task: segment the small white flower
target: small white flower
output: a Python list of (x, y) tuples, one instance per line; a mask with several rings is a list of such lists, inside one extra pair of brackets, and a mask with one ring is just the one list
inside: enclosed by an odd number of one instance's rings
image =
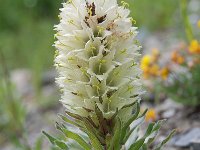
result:
[(96, 122), (95, 105), (102, 111), (104, 118), (110, 119), (118, 110), (120, 119), (124, 120), (128, 119), (131, 114), (132, 109), (124, 110), (123, 108), (139, 99), (139, 97), (142, 91), (139, 76), (140, 78), (140, 72), (138, 64), (139, 52), (140, 46), (134, 44), (136, 40), (135, 37), (137, 34), (136, 27), (132, 27), (132, 20), (129, 16), (129, 10), (122, 6), (118, 6), (117, 0), (72, 0), (67, 3), (64, 3), (60, 15), (60, 24), (56, 25), (55, 28), (57, 30), (55, 46), (57, 50), (55, 61), (55, 64), (59, 74), (57, 81), (63, 92), (62, 99), (61, 101), (70, 113), (71, 112), (86, 117), (91, 117), (95, 123)]

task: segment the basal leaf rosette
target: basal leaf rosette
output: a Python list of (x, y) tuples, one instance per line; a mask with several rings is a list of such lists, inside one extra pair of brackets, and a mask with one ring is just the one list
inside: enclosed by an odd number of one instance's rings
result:
[[(57, 82), (61, 88), (63, 93), (61, 101), (69, 112), (85, 117), (91, 117), (93, 121), (98, 125), (95, 110), (96, 105), (102, 112), (104, 118), (109, 119), (113, 117), (117, 112), (121, 119), (128, 119), (128, 117), (131, 113), (122, 109), (132, 104), (138, 100), (141, 93), (140, 71), (138, 65), (138, 59), (140, 46), (137, 46), (135, 37), (137, 34), (136, 27), (132, 27), (132, 18), (128, 17), (130, 12), (130, 11), (123, 6), (118, 6), (117, 1), (115, 0), (90, 0), (86, 1), (80, 0), (74, 0), (63, 4), (60, 16), (60, 24), (56, 25), (57, 32), (56, 37), (58, 39), (55, 43), (55, 47), (57, 48), (57, 52), (55, 60), (55, 64), (59, 74)], [(126, 117), (123, 116), (126, 111)]]

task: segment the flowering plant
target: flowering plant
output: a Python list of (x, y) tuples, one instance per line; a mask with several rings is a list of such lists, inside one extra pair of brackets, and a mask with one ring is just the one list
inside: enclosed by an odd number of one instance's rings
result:
[[(166, 94), (174, 100), (183, 104), (191, 106), (200, 106), (200, 95), (199, 91), (200, 85), (200, 41), (194, 38), (194, 34), (193, 31), (192, 26), (190, 22), (187, 10), (188, 2), (187, 0), (180, 0), (180, 6), (184, 23), (186, 36), (189, 44), (183, 44), (176, 50), (171, 53), (171, 57), (170, 61), (164, 62), (159, 53), (160, 52), (154, 50), (151, 55), (147, 55), (142, 58), (141, 64), (141, 68), (143, 71), (143, 77), (147, 79), (153, 79), (154, 89), (156, 93), (164, 92)], [(197, 23), (197, 27), (200, 28), (200, 19)]]
[[(67, 137), (67, 140), (59, 140), (51, 136), (44, 132), (53, 144), (62, 149), (71, 149), (74, 145), (71, 140), (76, 141), (75, 149), (96, 150), (134, 150), (147, 149), (149, 145), (153, 142), (163, 121), (149, 124), (149, 125), (144, 135), (139, 135), (138, 130), (145, 117), (147, 110), (141, 113), (140, 110), (140, 96), (143, 92), (142, 86), (140, 78), (141, 72), (139, 68), (140, 47), (135, 37), (137, 34), (137, 28), (132, 26), (134, 20), (129, 15), (130, 11), (126, 8), (129, 5), (122, 0), (122, 6), (117, 5), (117, 0), (89, 0), (85, 1), (79, 0), (71, 0), (63, 4), (60, 16), (60, 24), (56, 25), (57, 34), (55, 35), (58, 40), (55, 43), (56, 50), (55, 64), (59, 74), (57, 82), (63, 92), (61, 101), (66, 109), (66, 116), (60, 116), (65, 122), (76, 127), (71, 129), (64, 124), (57, 124), (57, 128)], [(166, 143), (173, 133), (172, 133), (161, 143), (157, 145), (156, 149), (158, 150)]]
[(148, 55), (146, 55), (142, 58), (141, 65), (141, 69), (143, 70), (143, 74), (144, 78), (149, 79), (153, 79), (154, 83), (152, 83), (156, 86), (155, 91), (156, 92), (163, 92), (174, 100), (183, 104), (191, 106), (196, 106), (200, 105), (200, 95), (199, 90), (200, 86), (200, 78), (199, 80), (200, 72), (200, 43), (196, 40), (192, 40), (189, 45), (183, 44), (177, 49), (171, 52), (171, 59), (163, 64), (163, 59), (162, 57), (157, 50), (156, 54), (158, 55), (155, 55), (155, 50), (153, 50), (152, 54)]

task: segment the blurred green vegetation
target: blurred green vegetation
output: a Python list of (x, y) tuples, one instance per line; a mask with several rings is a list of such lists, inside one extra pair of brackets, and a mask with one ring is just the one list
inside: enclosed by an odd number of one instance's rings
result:
[(0, 31), (1, 29), (0, 38), (0, 49), (4, 51), (4, 54), (8, 63), (9, 68), (13, 69), (14, 68), (20, 68), (25, 67), (32, 68), (38, 70), (47, 69), (54, 63), (52, 62), (53, 58), (54, 50), (52, 46), (53, 42), (53, 26), (57, 21), (57, 15), (59, 11), (59, 7), (61, 6), (61, 0), (54, 1), (44, 0), (7, 0), (0, 4)]
[(177, 20), (176, 15), (179, 14), (179, 1), (177, 0), (152, 0), (154, 1), (148, 0), (124, 0), (130, 4), (131, 12), (131, 14), (136, 21), (137, 21), (137, 25), (140, 27), (145, 27), (149, 30), (153, 30), (154, 31), (156, 30), (167, 29), (171, 27), (175, 27), (175, 24)]
[[(187, 76), (189, 75), (184, 73), (180, 74), (176, 74), (178, 75), (170, 80), (173, 80), (173, 84), (167, 85), (169, 86), (164, 85), (160, 86), (160, 91), (165, 93), (173, 100), (178, 102), (186, 106), (190, 106), (197, 107), (200, 105), (200, 94), (199, 90), (200, 86), (200, 64), (196, 64), (190, 71), (190, 77)], [(161, 85), (160, 83), (159, 85)]]
[(58, 22), (57, 15), (58, 15), (62, 0), (53, 1), (45, 0), (7, 0), (0, 4), (0, 49), (5, 56), (7, 65), (9, 69), (22, 68), (29, 68), (32, 72), (34, 77), (33, 80), (36, 91), (39, 95), (42, 72), (43, 71), (50, 69), (53, 65), (54, 48), (52, 47), (54, 40), (54, 34), (53, 27), (56, 22)]

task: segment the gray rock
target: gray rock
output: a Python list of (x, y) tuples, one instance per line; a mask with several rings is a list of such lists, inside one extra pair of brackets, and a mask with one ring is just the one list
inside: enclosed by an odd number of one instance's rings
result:
[(11, 81), (14, 85), (16, 89), (16, 93), (20, 95), (18, 96), (30, 95), (28, 94), (33, 93), (33, 86), (31, 85), (32, 79), (32, 75), (30, 70), (24, 69), (19, 69), (11, 71), (10, 76), (11, 74)]
[(194, 150), (200, 150), (200, 137), (199, 135), (199, 139), (194, 141), (192, 141), (191, 145), (191, 149)]
[(176, 112), (176, 110), (174, 109), (170, 109), (166, 111), (162, 114), (162, 117), (168, 119), (166, 118), (170, 118), (174, 116)]
[[(189, 131), (178, 136), (173, 137), (175, 138), (175, 141), (174, 146), (181, 147), (190, 147), (194, 141), (198, 140), (199, 142), (200, 136), (200, 128), (194, 128), (190, 130)], [(200, 150), (200, 146), (199, 149), (194, 149), (196, 150)]]

